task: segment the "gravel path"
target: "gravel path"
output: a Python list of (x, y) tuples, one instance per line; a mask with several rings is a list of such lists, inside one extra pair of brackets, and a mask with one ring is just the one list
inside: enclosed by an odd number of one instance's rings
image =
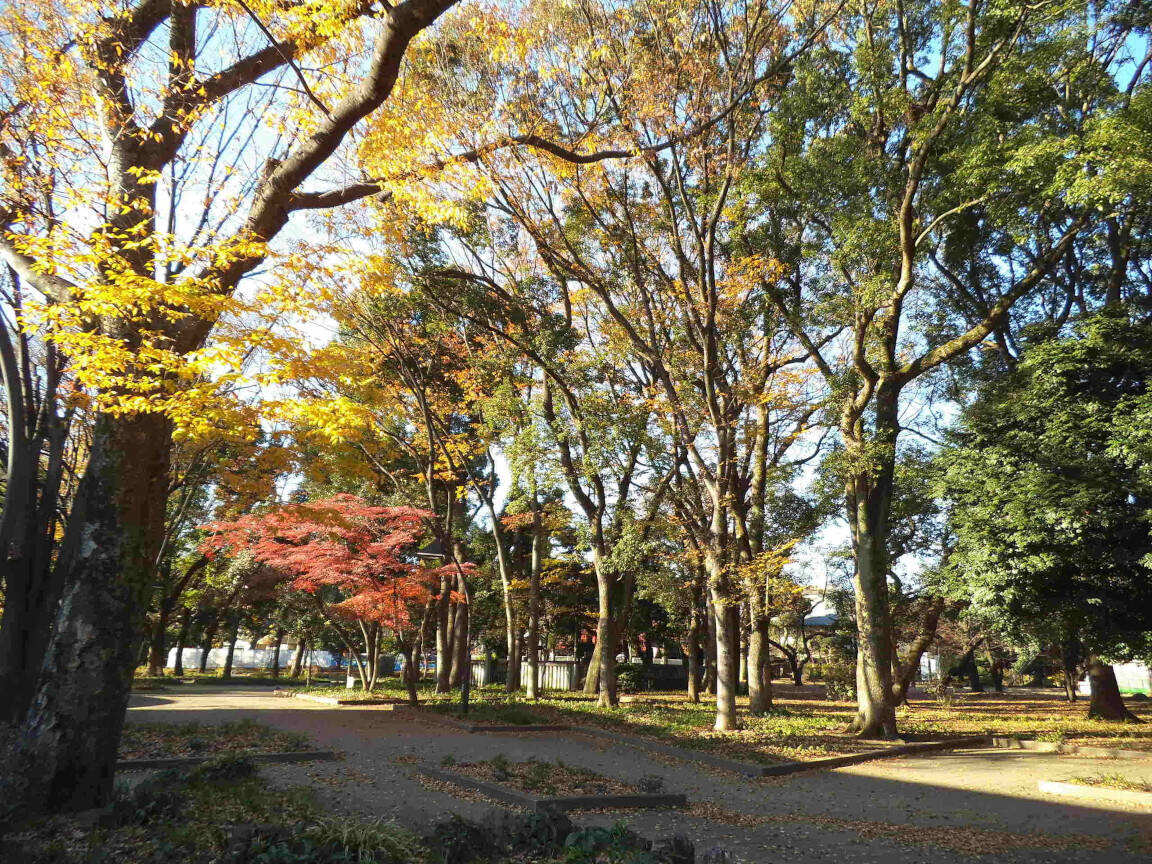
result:
[(265, 768), (277, 782), (311, 784), (334, 811), (394, 819), (418, 829), (448, 811), (479, 817), (493, 805), (460, 790), (411, 777), (412, 768), (419, 763), (438, 765), (446, 755), (463, 762), (503, 754), (509, 759), (557, 759), (631, 782), (649, 774), (663, 776), (667, 790), (685, 792), (692, 803), (687, 811), (582, 814), (577, 820), (605, 825), (621, 819), (650, 838), (686, 832), (702, 851), (718, 846), (731, 850), (741, 862), (836, 862), (840, 864), (948, 864), (965, 861), (1118, 864), (1152, 861), (1152, 808), (1107, 804), (1073, 804), (1037, 791), (1037, 781), (1113, 773), (1152, 781), (1152, 760), (1114, 761), (1016, 751), (978, 750), (885, 760), (837, 769), (755, 780), (603, 739), (572, 733), (467, 734), (408, 713), (375, 707), (338, 708), (272, 696), (268, 690), (206, 688), (197, 690), (134, 694), (128, 720), (217, 722), (249, 718), (308, 735), (318, 747), (345, 751), (345, 761)]

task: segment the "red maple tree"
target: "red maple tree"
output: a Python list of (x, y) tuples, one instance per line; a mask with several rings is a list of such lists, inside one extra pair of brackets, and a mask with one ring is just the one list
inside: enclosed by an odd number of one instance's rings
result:
[[(436, 515), (414, 507), (373, 505), (354, 495), (339, 494), (313, 502), (281, 505), (262, 512), (201, 526), (207, 535), (202, 545), (206, 555), (247, 551), (264, 566), (266, 577), (309, 595), (352, 654), (365, 690), (371, 690), (376, 682), (381, 629), (390, 630), (405, 660), (405, 679), (411, 701), (415, 702), (417, 669), (415, 655), (424, 618), (445, 572), (455, 575), (457, 568), (470, 569), (470, 564), (453, 561), (438, 567), (428, 567), (417, 554)], [(358, 627), (360, 640), (355, 639), (352, 623)]]

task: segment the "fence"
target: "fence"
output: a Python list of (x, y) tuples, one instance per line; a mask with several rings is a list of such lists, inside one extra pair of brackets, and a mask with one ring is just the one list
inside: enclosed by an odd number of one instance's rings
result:
[[(271, 667), (274, 653), (273, 649), (257, 649), (236, 647), (233, 658), (233, 669), (266, 669)], [(318, 666), (324, 668), (336, 668), (342, 664), (339, 656), (327, 651), (315, 650), (305, 654), (305, 662), (312, 666)], [(199, 669), (202, 652), (200, 648), (184, 648), (182, 655), (182, 665), (187, 670)], [(220, 669), (226, 664), (228, 648), (214, 648), (209, 650), (206, 669)], [(294, 652), (283, 646), (280, 650), (279, 660), (280, 668), (285, 669), (291, 666)], [(175, 667), (176, 649), (170, 649), (166, 666)]]
[[(575, 661), (546, 661), (540, 664), (540, 686), (544, 689), (550, 690), (573, 691), (579, 689), (580, 664)], [(472, 685), (476, 687), (501, 684), (506, 681), (507, 663), (502, 660), (474, 660), (472, 662)], [(521, 667), (522, 680), (528, 673), (527, 664), (523, 663)]]

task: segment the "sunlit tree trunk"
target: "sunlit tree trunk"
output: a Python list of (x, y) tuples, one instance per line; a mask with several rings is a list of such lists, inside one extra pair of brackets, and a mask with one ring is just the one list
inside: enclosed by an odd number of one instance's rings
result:
[(301, 636), (294, 653), (289, 677), (292, 679), (298, 679), (301, 675), (304, 657), (306, 650), (306, 640)]

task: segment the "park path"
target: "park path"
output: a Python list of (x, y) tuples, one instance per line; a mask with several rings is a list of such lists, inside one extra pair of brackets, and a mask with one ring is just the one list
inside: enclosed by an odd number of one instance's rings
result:
[(1037, 791), (1037, 781), (1108, 773), (1152, 781), (1152, 760), (1114, 761), (1016, 751), (977, 750), (884, 760), (837, 769), (755, 780), (604, 739), (572, 733), (521, 733), (469, 734), (401, 711), (329, 706), (272, 696), (269, 690), (206, 688), (134, 695), (128, 721), (219, 722), (248, 718), (309, 736), (318, 747), (344, 751), (344, 761), (265, 768), (275, 782), (311, 784), (332, 812), (393, 819), (419, 830), (449, 811), (477, 817), (494, 806), (459, 790), (412, 777), (415, 764), (439, 765), (446, 755), (460, 762), (504, 755), (509, 759), (559, 760), (631, 781), (650, 775), (662, 776), (669, 791), (685, 792), (692, 803), (686, 811), (580, 814), (575, 821), (606, 825), (621, 819), (651, 839), (684, 832), (704, 851), (718, 846), (732, 851), (741, 862), (836, 862), (840, 864), (947, 864), (977, 860), (991, 864), (1084, 862), (1122, 864), (1152, 861), (1152, 808), (1074, 804)]

